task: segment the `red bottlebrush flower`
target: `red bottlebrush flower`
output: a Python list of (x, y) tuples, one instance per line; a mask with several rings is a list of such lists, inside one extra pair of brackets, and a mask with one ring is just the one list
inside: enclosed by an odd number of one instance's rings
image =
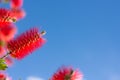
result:
[(82, 80), (82, 74), (77, 70), (73, 70), (72, 68), (68, 67), (64, 67), (60, 68), (56, 73), (53, 74), (55, 75), (51, 76), (53, 77), (49, 79), (51, 80)]
[(10, 10), (4, 8), (0, 8), (0, 22), (15, 22), (16, 20), (16, 19), (12, 12), (10, 12)]
[(22, 34), (13, 40), (12, 40), (9, 42), (8, 43), (7, 47), (10, 52), (11, 56), (20, 60), (21, 59), (23, 58), (35, 50), (43, 45), (44, 42), (45, 44), (45, 40), (41, 37), (41, 35), (38, 30), (37, 28), (32, 28), (34, 29), (31, 29), (28, 31)]
[(14, 8), (12, 9), (11, 10), (12, 14), (15, 16), (17, 20), (24, 18), (26, 14), (24, 10), (22, 9), (20, 9), (16, 8), (18, 9)]
[(10, 2), (11, 8), (18, 8), (22, 7), (23, 3), (23, 0), (11, 0), (11, 4)]
[(6, 75), (2, 73), (0, 73), (0, 80), (5, 80), (6, 79)]
[(11, 40), (14, 36), (16, 32), (16, 28), (15, 25), (9, 22), (0, 22), (0, 39), (1, 39), (7, 42), (7, 41)]

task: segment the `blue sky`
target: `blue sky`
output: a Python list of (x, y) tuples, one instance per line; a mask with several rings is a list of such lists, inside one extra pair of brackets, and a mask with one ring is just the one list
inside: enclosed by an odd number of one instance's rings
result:
[(18, 78), (22, 78), (24, 80), (29, 76), (34, 76), (41, 77), (45, 80), (47, 80), (60, 66), (65, 65), (71, 65), (75, 68), (79, 68), (82, 72), (84, 75), (84, 80), (120, 80), (120, 62), (119, 64), (120, 58), (119, 59), (120, 53), (120, 36), (119, 38), (120, 32), (120, 1), (118, 0), (99, 0), (101, 1), (95, 0), (35, 0), (37, 1), (29, 0), (24, 0), (24, 4), (23, 8), (25, 9), (27, 14), (25, 18), (15, 24), (18, 26), (18, 34), (19, 34), (27, 30), (32, 27), (37, 26), (41, 29), (47, 31), (47, 33), (44, 37), (47, 39), (47, 43), (40, 49), (36, 51), (31, 55), (27, 56), (26, 58), (21, 61), (19, 61), (15, 60), (14, 66), (9, 68), (8, 67), (7, 73), (15, 79), (12, 80), (18, 80)]

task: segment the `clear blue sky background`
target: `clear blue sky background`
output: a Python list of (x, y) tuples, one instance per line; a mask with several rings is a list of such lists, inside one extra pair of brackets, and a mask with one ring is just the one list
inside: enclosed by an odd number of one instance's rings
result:
[(48, 33), (44, 36), (47, 40), (47, 43), (40, 49), (36, 51), (31, 55), (27, 56), (26, 58), (21, 61), (15, 61), (14, 66), (9, 68), (7, 71), (14, 79), (12, 80), (17, 80), (20, 76), (23, 80), (27, 79), (25, 78), (32, 75), (44, 78), (46, 80), (61, 66), (64, 65), (71, 65), (75, 68), (78, 68), (83, 72), (84, 76), (84, 80), (120, 80), (120, 26), (120, 0), (24, 0), (24, 4), (23, 8), (26, 10), (27, 14), (26, 18), (15, 24), (18, 26), (18, 34), (23, 33), (21, 32), (25, 31), (31, 27), (37, 26), (41, 28), (42, 30), (46, 30), (47, 32)]

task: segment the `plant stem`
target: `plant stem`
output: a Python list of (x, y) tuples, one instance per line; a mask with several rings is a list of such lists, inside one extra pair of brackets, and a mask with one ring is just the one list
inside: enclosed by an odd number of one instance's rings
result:
[(5, 58), (10, 54), (12, 53), (10, 52), (8, 52), (8, 53), (1, 57), (0, 59), (4, 59)]

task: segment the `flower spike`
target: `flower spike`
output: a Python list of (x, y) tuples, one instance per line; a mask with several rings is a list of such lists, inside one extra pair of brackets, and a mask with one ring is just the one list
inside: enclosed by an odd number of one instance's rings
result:
[(12, 40), (9, 42), (8, 43), (7, 47), (10, 52), (11, 56), (15, 58), (20, 60), (21, 59), (22, 59), (29, 54), (38, 48), (42, 46), (45, 42), (46, 41), (42, 38), (42, 34), (40, 33), (39, 32), (37, 28), (32, 28), (34, 29), (31, 29), (22, 34), (13, 40)]
[(68, 67), (62, 67), (55, 73), (54, 74), (52, 77), (52, 78), (49, 79), (51, 80), (82, 80), (82, 74), (77, 70), (72, 69), (74, 68)]

